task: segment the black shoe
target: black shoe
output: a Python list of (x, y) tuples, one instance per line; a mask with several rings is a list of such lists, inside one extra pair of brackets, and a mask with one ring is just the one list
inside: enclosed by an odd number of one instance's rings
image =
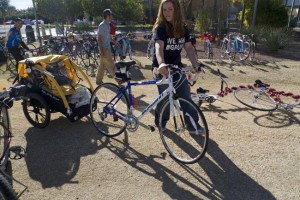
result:
[(96, 80), (96, 84), (99, 85), (103, 84), (103, 81), (97, 82)]

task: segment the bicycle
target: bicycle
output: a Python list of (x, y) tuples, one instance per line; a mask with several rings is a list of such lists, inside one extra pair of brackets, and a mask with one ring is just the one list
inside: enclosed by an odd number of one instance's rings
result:
[[(120, 87), (112, 83), (104, 83), (98, 86), (93, 93), (90, 101), (97, 105), (90, 108), (90, 113), (93, 124), (100, 133), (108, 137), (113, 137), (119, 135), (126, 130), (130, 132), (134, 132), (141, 126), (153, 132), (156, 129), (152, 126), (143, 123), (139, 120), (156, 105), (163, 100), (165, 100), (160, 110), (159, 125), (158, 129), (164, 146), (172, 158), (179, 162), (187, 164), (195, 163), (203, 157), (206, 151), (208, 145), (209, 135), (208, 127), (204, 115), (197, 105), (190, 100), (178, 97), (174, 89), (182, 82), (178, 81), (173, 83), (173, 76), (178, 75), (181, 77), (184, 72), (175, 66), (170, 65), (168, 79), (164, 77), (161, 81), (153, 80), (137, 82), (131, 82), (128, 70), (137, 62), (133, 61), (127, 62), (117, 62), (116, 66), (118, 70), (115, 76), (128, 83), (125, 87)], [(131, 90), (131, 86), (138, 86), (153, 85), (156, 84), (168, 84), (168, 88), (161, 94), (156, 97), (139, 115), (135, 115), (134, 100)], [(162, 125), (162, 117), (164, 113), (170, 111), (170, 119), (164, 128)], [(191, 134), (187, 129), (187, 122), (193, 126), (196, 134)], [(198, 122), (204, 129), (202, 134), (198, 131), (196, 118), (199, 118)], [(183, 111), (183, 107), (190, 109)], [(193, 118), (194, 114), (197, 117)]]
[(211, 43), (213, 39), (213, 36), (209, 33), (206, 32), (202, 34), (201, 37), (201, 38), (204, 42), (204, 48), (205, 56), (206, 58), (211, 60), (212, 63), (213, 59), (213, 51)]
[(148, 34), (146, 34), (143, 36), (145, 40), (149, 40), (149, 41), (147, 48), (147, 52), (146, 50), (147, 54), (147, 58), (149, 59), (153, 59), (152, 58), (154, 54), (155, 42), (152, 38), (152, 33)]
[[(8, 175), (5, 171), (8, 165), (9, 159), (19, 159), (25, 156), (25, 149), (20, 146), (10, 146), (11, 141), (13, 136), (11, 130), (11, 126), (8, 109), (12, 107), (14, 100), (20, 100), (20, 97), (25, 95), (26, 87), (27, 86), (22, 85), (18, 86), (15, 86), (1, 93), (0, 94), (0, 154), (0, 199), (18, 199), (21, 195), (27, 188), (27, 187), (18, 181)], [(18, 195), (17, 195), (10, 184), (7, 180), (7, 178), (14, 180), (25, 187), (25, 190)], [(14, 153), (14, 156), (11, 154)]]
[[(216, 94), (208, 94), (210, 91), (201, 87), (200, 87), (196, 89), (196, 93), (191, 93), (191, 97), (194, 103), (200, 107), (203, 103), (207, 103), (211, 104), (218, 100), (219, 97), (224, 97), (224, 92), (229, 90), (228, 85), (228, 84), (224, 79), (221, 74), (220, 70), (218, 69), (217, 71), (218, 75), (221, 80), (221, 88), (219, 93), (215, 95)], [(190, 78), (188, 75), (188, 78), (190, 86), (193, 86), (197, 80), (198, 79), (198, 75), (192, 74)], [(225, 89), (224, 91), (224, 84), (225, 85)]]
[(131, 40), (135, 39), (135, 34), (131, 33), (126, 34), (128, 35), (124, 34), (118, 34), (115, 36), (115, 40), (122, 45), (119, 47), (115, 45), (111, 45), (113, 46), (112, 54), (113, 53), (114, 60), (116, 59), (116, 55), (118, 56), (121, 61), (125, 59), (127, 54), (129, 57), (131, 61), (132, 59), (132, 51), (130, 41)]
[(234, 60), (237, 52), (239, 55), (240, 60), (246, 60), (249, 56), (250, 50), (250, 46), (249, 42), (247, 42), (244, 35), (242, 35), (235, 33), (230, 33), (232, 34), (228, 34), (224, 37), (220, 51), (221, 55), (221, 58), (224, 58), (226, 54), (227, 55), (228, 55), (230, 60)]
[(250, 34), (249, 36), (248, 34), (248, 38), (247, 40), (250, 46), (249, 58), (251, 62), (252, 60), (253, 62), (255, 54), (256, 44), (254, 41), (254, 34)]
[[(277, 91), (273, 88), (270, 88), (270, 85), (262, 82), (263, 81), (257, 80), (256, 80), (254, 85), (242, 86), (241, 86), (235, 90), (234, 95), (239, 102), (253, 109), (264, 111), (273, 111), (279, 108), (282, 108), (286, 110), (290, 110), (296, 107), (300, 107), (300, 95), (294, 95), (293, 93), (281, 91)], [(282, 96), (291, 98), (295, 101), (292, 103), (287, 103), (283, 102), (281, 98)]]

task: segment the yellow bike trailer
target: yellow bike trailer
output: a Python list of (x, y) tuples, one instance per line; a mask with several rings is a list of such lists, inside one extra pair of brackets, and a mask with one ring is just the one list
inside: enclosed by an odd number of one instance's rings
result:
[(22, 103), (23, 111), (26, 118), (34, 127), (43, 128), (49, 124), (50, 120), (50, 114), (56, 112), (60, 112), (63, 114), (72, 122), (76, 121), (89, 114), (90, 108), (90, 97), (94, 89), (87, 75), (81, 70), (77, 64), (76, 64), (66, 56), (62, 55), (47, 55), (49, 56), (34, 57), (28, 58), (19, 62), (18, 66), (19, 84), (25, 85), (27, 86), (26, 95)]

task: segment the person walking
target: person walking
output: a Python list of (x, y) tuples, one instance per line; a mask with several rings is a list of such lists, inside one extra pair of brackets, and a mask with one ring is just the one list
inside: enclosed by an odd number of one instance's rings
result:
[[(100, 65), (98, 66), (98, 70), (96, 76), (96, 84), (99, 85), (103, 83), (103, 80), (105, 69), (107, 69), (111, 76), (115, 76), (116, 69), (115, 68), (114, 62), (112, 58), (111, 47), (110, 42), (113, 42), (115, 45), (120, 46), (120, 44), (112, 39), (111, 34), (110, 25), (112, 21), (113, 17), (113, 12), (109, 9), (105, 9), (103, 12), (103, 20), (99, 25), (97, 33), (98, 46), (100, 55)], [(118, 84), (120, 83), (116, 80)]]
[[(193, 47), (190, 40), (190, 35), (187, 27), (184, 23), (181, 12), (180, 4), (178, 0), (162, 0), (160, 4), (156, 21), (153, 28), (153, 38), (155, 42), (155, 52), (152, 59), (152, 64), (153, 72), (158, 71), (160, 74), (153, 73), (156, 79), (160, 79), (164, 76), (168, 76), (168, 71), (167, 66), (170, 64), (176, 65), (181, 68), (184, 67), (181, 61), (181, 50), (184, 48), (190, 61), (196, 72), (198, 71), (200, 64), (198, 64)], [(185, 74), (180, 75), (176, 74), (173, 78), (176, 94), (180, 97), (191, 100), (191, 97), (189, 89), (188, 81)], [(187, 124), (187, 128), (191, 134), (194, 133), (200, 133), (205, 130), (197, 123), (197, 131), (193, 129), (192, 124), (189, 119), (185, 119)], [(164, 100), (157, 105), (155, 112), (155, 123), (158, 128), (159, 125), (159, 111), (164, 102)], [(164, 127), (169, 119), (169, 112), (163, 114), (162, 127)], [(167, 85), (159, 85), (158, 90), (160, 94), (169, 86)], [(198, 115), (191, 116), (195, 122), (199, 122)], [(182, 105), (184, 111), (188, 111), (190, 108), (186, 105)]]
[(21, 30), (20, 30), (22, 27), (22, 21), (20, 18), (16, 18), (14, 21), (14, 27), (13, 27), (8, 31), (7, 35), (7, 39), (6, 46), (8, 50), (8, 51), (14, 58), (16, 62), (16, 72), (18, 72), (18, 65), (19, 61), (25, 59), (21, 52), (21, 49), (24, 48), (28, 50), (30, 50), (29, 49), (25, 43), (22, 40)]

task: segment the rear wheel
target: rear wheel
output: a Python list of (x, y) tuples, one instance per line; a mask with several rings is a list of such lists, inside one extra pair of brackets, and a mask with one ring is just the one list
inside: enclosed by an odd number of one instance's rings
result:
[(34, 93), (30, 93), (26, 95), (27, 98), (23, 100), (22, 105), (24, 114), (26, 118), (29, 122), (31, 124), (35, 127), (38, 128), (43, 128), (47, 126), (49, 124), (50, 120), (50, 113), (49, 108), (46, 102), (43, 97), (38, 94)]
[(129, 109), (129, 102), (127, 97), (123, 93), (119, 98), (113, 99), (118, 93), (120, 89), (120, 87), (114, 84), (110, 83), (103, 83), (96, 88), (93, 93), (91, 98), (90, 105), (90, 113), (92, 121), (97, 130), (104, 135), (109, 137), (113, 137), (119, 135), (124, 131), (126, 127), (126, 123), (121, 117), (121, 116), (125, 117), (128, 113)]
[(234, 95), (237, 100), (241, 103), (249, 107), (257, 110), (266, 111), (272, 111), (276, 110), (278, 106), (275, 100), (271, 97), (265, 92), (258, 88), (248, 89), (250, 88), (241, 88), (236, 90), (235, 89)]
[(247, 42), (243, 42), (243, 46), (242, 51), (239, 52), (239, 59), (241, 60), (245, 60), (249, 57), (250, 49), (250, 44)]
[[(161, 108), (160, 112), (159, 121), (159, 128), (161, 139), (166, 149), (169, 153), (172, 158), (182, 163), (190, 164), (196, 162), (203, 157), (207, 149), (209, 137), (208, 128), (205, 118), (203, 114), (197, 106), (190, 100), (179, 98), (174, 101), (174, 108), (175, 109), (170, 108), (170, 102), (166, 101)], [(162, 116), (170, 116), (170, 118), (166, 123)], [(174, 116), (172, 116), (172, 112), (169, 111), (174, 110)]]
[(249, 57), (252, 62), (254, 60), (255, 52), (256, 45), (255, 42), (250, 42), (250, 53)]

